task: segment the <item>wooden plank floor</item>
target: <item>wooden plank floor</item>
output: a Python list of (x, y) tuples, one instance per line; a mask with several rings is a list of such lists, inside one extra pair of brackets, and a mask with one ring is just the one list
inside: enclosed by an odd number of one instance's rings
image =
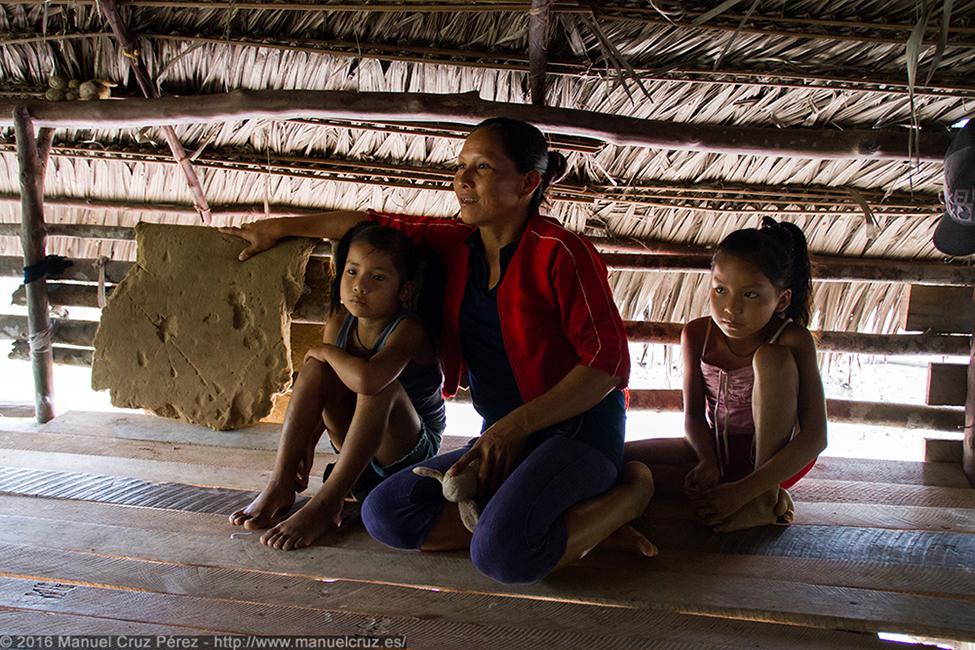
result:
[[(230, 526), (225, 514), (248, 502), (264, 482), (273, 459), (277, 426), (223, 434), (142, 415), (69, 413), (42, 427), (0, 420), (0, 628), (5, 632), (190, 634), (405, 635), (409, 647), (532, 648), (887, 647), (875, 634), (885, 632), (975, 641), (975, 496), (957, 465), (826, 458), (795, 489), (798, 523), (717, 536), (690, 520), (681, 504), (657, 501), (638, 524), (661, 546), (661, 557), (652, 560), (597, 552), (537, 585), (502, 586), (477, 573), (464, 553), (428, 554), (393, 552), (370, 539), (355, 518), (310, 549), (287, 553), (261, 546), (258, 534)], [(315, 465), (331, 458), (322, 450)]]

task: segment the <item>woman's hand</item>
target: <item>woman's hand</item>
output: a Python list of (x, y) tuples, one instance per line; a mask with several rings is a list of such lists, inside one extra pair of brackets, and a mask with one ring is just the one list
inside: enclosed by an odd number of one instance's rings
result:
[(697, 495), (716, 487), (720, 479), (720, 471), (718, 465), (714, 462), (702, 460), (686, 475), (684, 482), (684, 490), (687, 495)]
[(705, 491), (690, 497), (693, 507), (706, 525), (713, 526), (721, 523), (743, 507), (752, 498), (745, 491), (739, 481), (730, 483), (719, 484)]
[(226, 227), (218, 229), (221, 233), (238, 237), (247, 241), (249, 245), (240, 252), (239, 261), (245, 261), (251, 257), (274, 246), (281, 237), (274, 232), (274, 225), (270, 222), (257, 221), (240, 227)]
[(486, 496), (495, 493), (504, 481), (511, 473), (521, 459), (528, 433), (512, 422), (511, 418), (503, 418), (484, 431), (472, 447), (448, 469), (448, 474), (457, 475), (476, 459), (480, 460), (478, 471), (478, 496)]

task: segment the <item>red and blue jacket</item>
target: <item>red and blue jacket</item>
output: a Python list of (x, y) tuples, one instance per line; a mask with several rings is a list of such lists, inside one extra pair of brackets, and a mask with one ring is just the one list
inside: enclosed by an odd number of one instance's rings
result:
[[(629, 379), (630, 361), (624, 326), (608, 284), (606, 266), (592, 244), (586, 239), (565, 229), (554, 220), (535, 213), (528, 221), (516, 251), (498, 288), (497, 301), (503, 339), (522, 398), (527, 402), (550, 390), (577, 365), (597, 368), (618, 379), (618, 388), (625, 388)], [(443, 317), (442, 361), (445, 379), (444, 393), (448, 396), (455, 394), (465, 369), (461, 352), (459, 315), (470, 268), (470, 248), (464, 242), (476, 229), (459, 220), (370, 212), (370, 219), (403, 232), (415, 242), (429, 247), (441, 255), (447, 273)]]

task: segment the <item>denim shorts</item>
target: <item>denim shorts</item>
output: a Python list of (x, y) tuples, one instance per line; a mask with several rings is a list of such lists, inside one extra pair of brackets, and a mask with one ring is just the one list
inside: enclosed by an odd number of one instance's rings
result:
[[(381, 465), (373, 458), (352, 487), (351, 491), (356, 500), (361, 502), (367, 494), (387, 477), (401, 470), (436, 456), (439, 450), (442, 435), (433, 432), (422, 422), (418, 440), (414, 448), (401, 458), (385, 466)], [(323, 473), (323, 482), (327, 480), (334, 468), (334, 463), (329, 463)], [(332, 450), (337, 454), (342, 453), (328, 440)]]

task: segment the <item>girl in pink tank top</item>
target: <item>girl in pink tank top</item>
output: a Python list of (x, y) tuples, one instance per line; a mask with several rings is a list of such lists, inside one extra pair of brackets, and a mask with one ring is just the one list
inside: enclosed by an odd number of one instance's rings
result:
[(626, 458), (643, 461), (652, 467), (659, 493), (684, 493), (701, 519), (716, 531), (729, 531), (758, 525), (791, 522), (795, 508), (787, 489), (809, 471), (826, 445), (825, 397), (817, 365), (815, 344), (809, 332), (810, 268), (805, 236), (797, 226), (765, 218), (761, 228), (734, 231), (719, 244), (711, 264), (710, 316), (688, 322), (682, 333), (685, 428), (684, 439), (651, 439), (626, 444)]

